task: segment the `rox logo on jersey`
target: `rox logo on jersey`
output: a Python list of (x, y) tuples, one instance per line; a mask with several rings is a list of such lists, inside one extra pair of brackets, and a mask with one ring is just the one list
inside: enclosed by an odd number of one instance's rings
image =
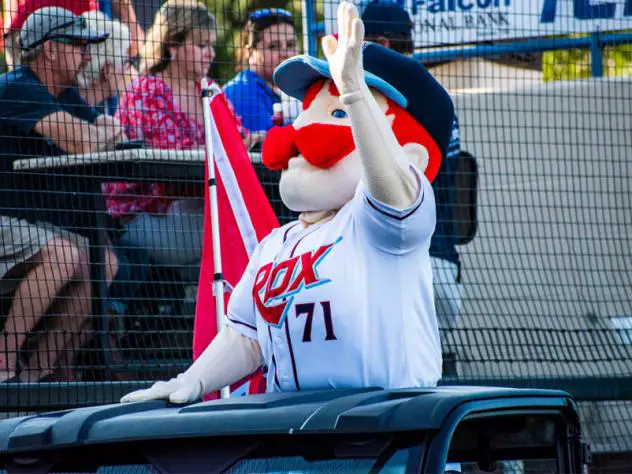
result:
[(314, 251), (310, 251), (275, 264), (275, 262), (271, 262), (263, 266), (258, 270), (253, 287), (253, 295), (256, 306), (262, 317), (267, 323), (276, 327), (281, 327), (292, 304), (295, 295), (301, 291), (325, 284), (330, 282), (330, 279), (322, 279), (318, 277), (317, 267), (331, 251), (334, 245), (343, 239), (341, 237), (334, 242), (320, 247)]

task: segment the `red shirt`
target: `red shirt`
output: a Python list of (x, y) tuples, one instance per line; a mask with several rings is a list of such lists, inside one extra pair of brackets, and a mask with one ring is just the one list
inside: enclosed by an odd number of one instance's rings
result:
[(4, 32), (21, 29), (26, 19), (30, 14), (39, 9), (45, 7), (60, 7), (71, 11), (77, 15), (79, 15), (87, 11), (99, 9), (98, 0), (9, 0), (9, 10), (4, 12)]

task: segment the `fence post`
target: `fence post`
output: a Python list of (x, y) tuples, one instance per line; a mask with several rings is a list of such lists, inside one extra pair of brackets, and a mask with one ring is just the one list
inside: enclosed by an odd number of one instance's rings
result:
[(302, 20), (304, 53), (309, 55), (316, 56), (317, 54), (317, 40), (316, 33), (318, 29), (317, 27), (315, 7), (315, 0), (302, 0), (302, 10), (303, 16)]
[(591, 75), (594, 77), (599, 77), (603, 76), (603, 51), (601, 45), (601, 40), (599, 32), (595, 32), (591, 34), (590, 52), (591, 68)]

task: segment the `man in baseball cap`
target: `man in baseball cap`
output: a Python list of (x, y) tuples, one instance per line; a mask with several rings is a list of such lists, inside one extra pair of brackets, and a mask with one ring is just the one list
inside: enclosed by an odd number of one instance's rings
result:
[(367, 41), (378, 43), (390, 49), (406, 55), (411, 55), (414, 49), (412, 37), (413, 23), (407, 11), (402, 8), (399, 4), (393, 1), (385, 0), (372, 0), (364, 9), (362, 15), (362, 20), (365, 26), (365, 37)]
[(89, 44), (104, 41), (109, 35), (96, 33), (85, 26), (84, 20), (68, 10), (56, 7), (45, 7), (34, 12), (26, 20), (20, 32), (20, 39), (22, 50), (22, 65), (0, 77), (0, 169), (10, 169), (12, 161), (27, 156), (47, 156), (71, 153), (83, 153), (107, 148), (124, 139), (122, 131), (107, 123), (108, 119), (91, 116), (90, 121), (77, 118), (73, 112), (81, 98), (72, 98), (75, 103), (69, 104), (67, 99), (60, 98), (63, 91), (74, 85), (78, 70), (90, 59), (87, 48)]
[[(20, 158), (93, 152), (102, 149), (113, 148), (115, 144), (126, 139), (122, 129), (109, 122), (109, 118), (95, 115), (85, 120), (73, 114), (81, 99), (75, 96), (72, 104), (61, 98), (62, 92), (73, 84), (80, 66), (90, 59), (86, 52), (86, 46), (91, 43), (103, 41), (108, 35), (99, 35), (85, 27), (81, 19), (68, 10), (48, 7), (37, 10), (29, 16), (20, 31), (23, 64), (0, 77), (0, 175), (12, 169), (12, 162)], [(47, 221), (47, 226), (39, 228), (16, 226), (2, 242), (6, 249), (15, 249), (14, 262), (18, 265), (24, 263), (23, 256), (29, 257), (37, 254), (45, 243), (55, 252), (56, 246), (65, 245), (61, 237), (74, 244), (63, 255), (84, 255), (85, 240), (60, 228), (81, 227), (77, 211), (77, 192), (80, 188), (61, 180), (42, 180), (37, 182), (40, 193), (36, 195), (21, 187), (32, 187), (33, 183), (12, 182), (7, 186), (0, 186), (0, 216), (4, 222), (19, 222), (15, 218), (24, 216), (24, 210), (42, 209), (39, 219)], [(90, 286), (68, 284), (51, 291), (52, 286), (34, 292), (35, 296), (48, 304), (59, 297), (58, 312), (61, 316), (52, 323), (51, 332), (63, 327), (67, 334), (78, 334), (88, 319), (89, 311), (84, 305), (65, 304), (74, 301), (70, 295), (87, 295), (77, 299), (89, 301)], [(54, 370), (54, 362), (65, 352), (72, 353), (79, 348), (70, 345), (52, 350), (49, 362), (29, 361), (30, 374), (48, 375)], [(65, 257), (58, 265), (70, 264), (73, 268), (69, 278), (81, 280), (81, 275), (90, 269), (78, 257)], [(44, 305), (41, 312), (26, 315), (35, 323), (49, 307)], [(108, 248), (105, 257), (116, 266), (116, 258)], [(15, 366), (8, 366), (6, 370), (10, 376)], [(59, 266), (60, 275), (64, 275), (66, 270)], [(35, 241), (33, 235), (39, 235), (41, 240)]]
[(21, 61), (26, 69), (19, 72), (18, 77), (31, 71), (45, 87), (55, 96), (74, 83), (76, 75), (83, 64), (90, 60), (87, 45), (104, 41), (109, 35), (95, 32), (87, 27), (84, 19), (68, 10), (57, 7), (44, 7), (29, 15), (20, 31)]
[[(91, 59), (87, 54), (87, 46), (91, 43), (104, 41), (108, 34), (98, 34), (86, 27), (80, 17), (67, 10), (55, 7), (48, 7), (37, 10), (28, 17), (20, 33), (22, 46), (22, 64), (13, 70), (0, 76), (0, 171), (12, 169), (12, 162), (25, 157), (62, 155), (72, 153), (85, 153), (114, 148), (116, 144), (126, 139), (122, 129), (108, 117), (94, 113), (87, 116), (78, 117), (76, 112), (80, 105), (87, 107), (80, 97), (61, 93), (74, 85), (77, 74), (83, 64)], [(56, 208), (62, 211), (70, 204), (59, 202)], [(63, 193), (56, 192), (55, 197), (63, 201)], [(24, 208), (27, 204), (22, 202), (17, 204)]]
[(20, 37), (21, 47), (23, 51), (30, 51), (46, 42), (50, 40), (72, 45), (82, 45), (92, 43), (98, 43), (103, 41), (109, 36), (106, 34), (100, 34), (92, 30), (87, 27), (84, 19), (68, 10), (57, 7), (45, 7), (36, 11), (28, 17), (20, 32)]

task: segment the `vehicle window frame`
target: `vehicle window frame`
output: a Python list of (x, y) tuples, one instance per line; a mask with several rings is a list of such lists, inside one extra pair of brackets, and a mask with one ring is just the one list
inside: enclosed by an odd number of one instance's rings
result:
[[(554, 423), (555, 431), (553, 438), (553, 444), (549, 447), (539, 446), (501, 449), (497, 447), (490, 447), (489, 462), (517, 461), (534, 461), (554, 459), (556, 463), (557, 473), (573, 472), (571, 447), (567, 442), (568, 436), (569, 421), (561, 411), (548, 409), (536, 410), (531, 409), (527, 412), (520, 410), (503, 410), (495, 412), (487, 412), (473, 413), (465, 417), (456, 425), (447, 448), (447, 454), (446, 463), (478, 463), (476, 459), (456, 459), (453, 450), (453, 441), (458, 429), (463, 426), (476, 420), (482, 425), (487, 425), (497, 420), (507, 421), (512, 418), (523, 419), (527, 417), (540, 418)], [(484, 449), (481, 445), (476, 452), (480, 454)], [(549, 455), (545, 454), (546, 449), (550, 450)], [(510, 455), (515, 452), (524, 454)], [(536, 455), (539, 451), (543, 455)], [(504, 457), (499, 455), (505, 453)]]

